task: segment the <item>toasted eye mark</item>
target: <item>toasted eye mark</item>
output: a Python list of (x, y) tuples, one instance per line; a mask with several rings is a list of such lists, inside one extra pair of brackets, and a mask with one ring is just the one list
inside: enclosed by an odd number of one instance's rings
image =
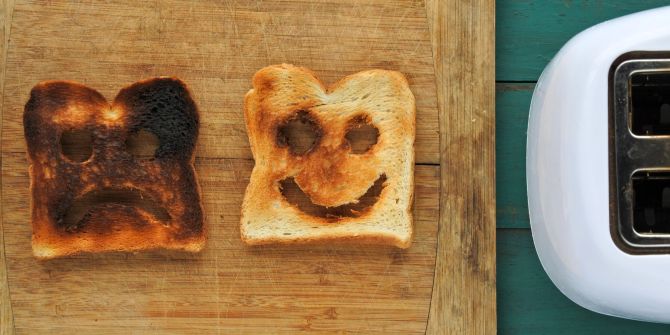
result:
[(359, 217), (374, 205), (378, 200), (385, 185), (387, 178), (385, 174), (382, 174), (357, 202), (334, 207), (327, 207), (315, 204), (310, 200), (309, 196), (302, 191), (292, 177), (280, 181), (280, 190), (285, 199), (292, 205), (303, 212), (312, 216), (324, 218), (334, 221), (340, 218), (347, 217)]
[(279, 147), (289, 147), (290, 153), (297, 155), (302, 155), (312, 150), (319, 143), (321, 136), (321, 129), (312, 116), (306, 111), (300, 111), (278, 126), (276, 140)]
[(60, 140), (60, 146), (62, 155), (72, 162), (83, 162), (89, 159), (92, 154), (92, 144), (93, 136), (91, 131), (87, 130), (70, 130), (62, 132)]
[(157, 149), (159, 145), (159, 140), (157, 136), (151, 132), (143, 129), (139, 130), (139, 131), (132, 134), (127, 138), (126, 143), (126, 150), (134, 156), (139, 159), (149, 159), (154, 157)]
[[(160, 206), (158, 202), (150, 196), (139, 190), (134, 188), (104, 188), (87, 193), (80, 197), (74, 200), (71, 206), (63, 213), (59, 217), (57, 221), (59, 225), (68, 231), (73, 231), (85, 225), (88, 218), (93, 214), (95, 210), (103, 207), (122, 206), (131, 209), (141, 209), (150, 214), (155, 218), (163, 222), (169, 222), (170, 216), (166, 210)], [(114, 222), (109, 222), (110, 226), (114, 225)]]
[(350, 121), (347, 127), (348, 129), (345, 138), (353, 154), (363, 154), (370, 150), (377, 142), (379, 135), (379, 130), (372, 124), (367, 116), (357, 116)]

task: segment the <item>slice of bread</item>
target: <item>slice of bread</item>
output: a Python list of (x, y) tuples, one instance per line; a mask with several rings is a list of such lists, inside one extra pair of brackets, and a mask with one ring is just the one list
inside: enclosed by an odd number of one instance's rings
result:
[[(324, 86), (309, 69), (284, 64), (262, 68), (253, 77), (253, 88), (245, 96), (245, 120), (255, 164), (242, 206), (241, 221), (241, 239), (249, 245), (276, 243), (348, 242), (392, 245), (403, 249), (410, 246), (413, 233), (412, 211), (414, 178), (415, 100), (404, 76), (400, 72), (381, 70), (364, 71), (346, 77), (328, 87)], [(347, 138), (348, 132), (362, 123), (377, 128), (378, 135), (376, 143), (363, 153), (355, 153)], [(291, 146), (296, 140), (286, 133), (286, 124), (298, 120), (312, 129), (314, 141), (306, 151), (302, 153)], [(290, 192), (302, 193), (308, 200), (292, 203)], [(289, 191), (290, 182), (296, 185)]]
[[(198, 252), (205, 244), (205, 233), (200, 193), (193, 164), (199, 125), (198, 110), (184, 83), (175, 78), (155, 78), (135, 83), (121, 90), (111, 105), (99, 92), (76, 83), (64, 81), (41, 82), (33, 88), (24, 112), (24, 128), (29, 160), (33, 255), (38, 258), (46, 259), (85, 252), (132, 251), (161, 248)], [(90, 138), (90, 156), (82, 161), (72, 160), (66, 156), (61, 140), (64, 134), (75, 131), (86, 132)], [(126, 141), (140, 131), (149, 132), (157, 138), (158, 144), (152, 156), (142, 158), (129, 152)], [(82, 205), (77, 215), (74, 207), (90, 200), (89, 207)]]

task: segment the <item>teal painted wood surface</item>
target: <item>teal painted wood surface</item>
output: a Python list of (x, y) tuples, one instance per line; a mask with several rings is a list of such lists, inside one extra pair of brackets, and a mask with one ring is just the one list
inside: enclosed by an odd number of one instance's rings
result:
[(637, 335), (670, 334), (670, 325), (655, 324), (628, 320), (597, 314), (580, 307), (568, 299), (552, 284), (542, 268), (536, 255), (529, 229), (497, 229), (497, 261), (498, 331), (500, 335), (530, 334), (611, 335), (625, 334)]
[(497, 96), (496, 106), (497, 244), (498, 334), (514, 334), (670, 334), (670, 325), (665, 325), (633, 321), (601, 315), (587, 310), (577, 305), (561, 294), (551, 282), (541, 266), (533, 245), (529, 224), (525, 172), (525, 151), (528, 111), (534, 85), (542, 70), (564, 43), (577, 33), (597, 23), (626, 14), (670, 4), (670, 0), (615, 0), (587, 1), (497, 0), (496, 57)]
[(500, 81), (536, 81), (543, 68), (559, 49), (573, 36), (579, 32), (595, 24), (630, 13), (666, 5), (670, 5), (670, 0), (601, 0), (595, 1), (575, 0), (500, 0), (496, 2), (496, 78)]

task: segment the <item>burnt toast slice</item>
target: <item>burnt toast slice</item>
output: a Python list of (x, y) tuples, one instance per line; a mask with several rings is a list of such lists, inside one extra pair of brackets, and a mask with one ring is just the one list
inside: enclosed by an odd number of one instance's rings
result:
[[(413, 233), (412, 209), (414, 180), (415, 100), (405, 77), (399, 72), (375, 69), (352, 74), (327, 87), (308, 69), (285, 64), (262, 68), (253, 76), (253, 88), (246, 94), (244, 112), (247, 130), (255, 164), (243, 202), (241, 214), (241, 238), (248, 245), (346, 242), (366, 244), (382, 244), (405, 248), (410, 246)], [(371, 127), (377, 130), (377, 141), (361, 153), (354, 150), (348, 136), (351, 130), (361, 126)], [(314, 134), (312, 142), (305, 150), (296, 150), (290, 143), (299, 141), (286, 131), (287, 125), (299, 121)], [(293, 200), (295, 193), (307, 200)]]
[[(153, 249), (172, 249), (196, 252), (204, 247), (206, 236), (199, 188), (194, 167), (194, 152), (199, 130), (199, 112), (185, 84), (178, 79), (161, 77), (140, 81), (122, 89), (111, 104), (97, 91), (77, 83), (65, 81), (48, 81), (37, 84), (32, 90), (24, 111), (24, 131), (28, 151), (30, 180), (32, 235), (32, 249), (35, 257), (45, 259), (87, 252), (134, 251)], [(90, 144), (90, 154), (77, 160), (64, 154), (62, 142), (64, 136), (76, 132), (87, 134)], [(128, 141), (140, 132), (147, 132), (157, 139), (156, 151), (147, 156), (140, 156), (128, 151)]]

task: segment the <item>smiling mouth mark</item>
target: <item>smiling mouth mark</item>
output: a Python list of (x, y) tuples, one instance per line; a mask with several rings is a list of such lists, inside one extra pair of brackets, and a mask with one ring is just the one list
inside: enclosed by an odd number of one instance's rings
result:
[(145, 211), (161, 222), (167, 223), (170, 219), (169, 213), (153, 198), (140, 190), (133, 188), (103, 188), (103, 189), (91, 191), (76, 199), (61, 218), (58, 223), (68, 231), (73, 231), (83, 226), (93, 214), (96, 211), (105, 208), (111, 208), (123, 210), (124, 207), (128, 209), (140, 209)]
[(294, 180), (294, 178), (290, 177), (280, 181), (280, 190), (285, 199), (291, 204), (299, 209), (303, 212), (312, 216), (320, 217), (334, 220), (345, 217), (359, 217), (374, 205), (378, 201), (387, 179), (386, 175), (382, 173), (364, 195), (359, 198), (357, 203), (352, 203), (334, 207), (329, 207), (318, 205), (313, 203), (308, 195), (304, 193)]

